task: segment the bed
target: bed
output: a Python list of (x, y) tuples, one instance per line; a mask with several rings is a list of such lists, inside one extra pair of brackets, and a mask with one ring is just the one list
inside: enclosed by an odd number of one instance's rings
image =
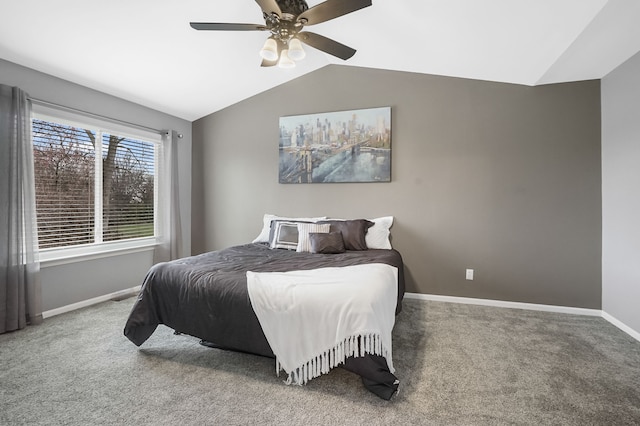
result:
[[(337, 253), (316, 253), (275, 248), (274, 223), (269, 223), (270, 235), (267, 244), (258, 237), (254, 242), (155, 265), (149, 270), (125, 326), (124, 333), (135, 345), (140, 346), (151, 336), (159, 324), (164, 324), (179, 333), (191, 335), (201, 339), (204, 345), (265, 356), (278, 358), (265, 333), (268, 329), (256, 312), (260, 313), (255, 296), (249, 293), (255, 276), (280, 282), (290, 273), (314, 276), (319, 272), (337, 271), (339, 276), (351, 281), (346, 271), (360, 272), (355, 268), (367, 269), (370, 274), (374, 266), (382, 265), (396, 270), (391, 311), (396, 315), (401, 311), (404, 292), (403, 262), (400, 253), (384, 244), (382, 249), (345, 250)], [(384, 399), (390, 399), (399, 386), (390, 364), (390, 352), (381, 351), (375, 340), (365, 341), (363, 335), (362, 340), (351, 340), (350, 350), (341, 345), (331, 355), (331, 363), (308, 363), (301, 376), (308, 379), (318, 377), (307, 370), (325, 373), (332, 367), (339, 366), (360, 375), (365, 387)], [(307, 382), (296, 376), (294, 381), (299, 384)], [(371, 350), (363, 350), (366, 343)], [(311, 238), (316, 236), (314, 232), (309, 232)], [(337, 278), (335, 272), (330, 279)]]

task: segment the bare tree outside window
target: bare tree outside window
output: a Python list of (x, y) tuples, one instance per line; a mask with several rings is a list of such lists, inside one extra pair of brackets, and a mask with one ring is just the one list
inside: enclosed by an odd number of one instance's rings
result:
[[(102, 241), (109, 241), (154, 236), (154, 191), (155, 151), (153, 143), (103, 133), (102, 138), (98, 138), (99, 132), (40, 120), (33, 121), (34, 156), (36, 180), (36, 198), (40, 244), (41, 248), (61, 247), (95, 242), (95, 202), (102, 206)], [(96, 201), (95, 180), (96, 144), (102, 144), (102, 198)]]

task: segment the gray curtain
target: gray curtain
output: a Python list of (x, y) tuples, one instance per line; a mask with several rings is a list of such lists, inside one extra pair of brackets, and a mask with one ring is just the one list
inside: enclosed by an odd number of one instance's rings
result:
[(154, 263), (172, 260), (183, 256), (180, 209), (179, 186), (178, 155), (178, 141), (179, 137), (177, 132), (172, 129), (163, 134), (163, 154), (160, 160), (160, 169), (159, 178), (161, 189), (160, 205), (159, 207), (161, 211), (159, 215), (160, 225), (160, 241), (154, 252)]
[(31, 129), (31, 104), (26, 93), (18, 88), (0, 84), (0, 333), (21, 329), (28, 325), (42, 322), (41, 292), (39, 270), (35, 200), (34, 168)]

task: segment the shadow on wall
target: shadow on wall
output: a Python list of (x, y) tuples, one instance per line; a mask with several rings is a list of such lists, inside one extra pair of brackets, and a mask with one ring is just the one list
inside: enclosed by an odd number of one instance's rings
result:
[(405, 289), (405, 293), (410, 292), (415, 293), (417, 290), (415, 279), (410, 269), (406, 264), (406, 260), (403, 256), (404, 266)]

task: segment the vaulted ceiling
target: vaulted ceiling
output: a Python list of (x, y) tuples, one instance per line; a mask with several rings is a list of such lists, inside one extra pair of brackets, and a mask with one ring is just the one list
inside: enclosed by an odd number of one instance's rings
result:
[[(307, 29), (357, 49), (357, 54), (346, 62), (309, 47), (305, 48), (308, 56), (293, 69), (261, 68), (259, 52), (268, 32), (240, 32), (196, 31), (189, 27), (189, 21), (263, 23), (261, 8), (252, 0), (194, 0), (180, 1), (158, 0), (116, 0), (97, 2), (82, 0), (0, 0), (2, 19), (0, 27), (0, 58), (156, 109), (189, 120), (194, 120), (329, 64), (377, 68), (530, 85), (534, 85), (602, 78), (640, 50), (640, 0), (373, 0), (372, 6)], [(310, 8), (323, 1), (307, 0)]]

